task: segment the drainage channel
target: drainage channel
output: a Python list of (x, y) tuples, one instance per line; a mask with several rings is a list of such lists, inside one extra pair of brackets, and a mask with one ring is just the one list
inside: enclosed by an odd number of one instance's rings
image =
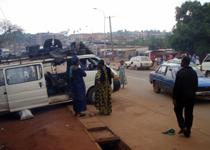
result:
[(119, 136), (118, 136), (110, 129), (103, 123), (97, 118), (95, 117), (86, 117), (82, 118), (83, 117), (79, 118), (80, 122), (85, 126), (86, 130), (87, 133), (90, 137), (99, 147), (99, 149), (104, 150), (131, 150), (131, 148), (125, 143), (121, 140)]

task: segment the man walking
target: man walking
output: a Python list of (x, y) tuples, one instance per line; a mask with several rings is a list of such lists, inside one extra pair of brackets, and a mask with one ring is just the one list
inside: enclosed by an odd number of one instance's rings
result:
[[(186, 56), (182, 59), (181, 63), (181, 67), (182, 67), (177, 73), (174, 87), (173, 91), (174, 109), (180, 129), (179, 134), (183, 134), (182, 133), (186, 136), (184, 137), (190, 137), (192, 124), (193, 122), (193, 110), (195, 98), (195, 94), (197, 90), (198, 84), (198, 80), (197, 73), (189, 66), (190, 62), (190, 58)], [(183, 109), (184, 111), (184, 118), (183, 115)]]

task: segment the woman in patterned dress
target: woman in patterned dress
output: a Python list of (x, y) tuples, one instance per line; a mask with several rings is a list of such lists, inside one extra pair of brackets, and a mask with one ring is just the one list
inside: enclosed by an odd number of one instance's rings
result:
[(95, 81), (95, 89), (96, 87), (95, 96), (95, 105), (101, 115), (110, 115), (112, 111), (111, 94), (111, 78), (113, 78), (113, 75), (110, 68), (104, 65), (104, 61), (102, 60), (101, 60), (98, 65), (98, 70), (96, 74)]

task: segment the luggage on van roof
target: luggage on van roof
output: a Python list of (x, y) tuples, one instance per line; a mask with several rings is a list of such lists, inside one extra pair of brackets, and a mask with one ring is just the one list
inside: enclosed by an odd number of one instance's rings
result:
[(41, 49), (39, 45), (37, 45), (27, 46), (26, 49), (27, 54), (26, 57), (20, 57), (12, 59), (2, 59), (1, 58), (0, 63), (7, 63), (19, 61), (21, 63), (22, 60), (38, 60), (43, 59), (54, 58), (56, 62), (63, 62), (64, 60), (67, 56), (78, 55), (93, 54), (93, 52), (82, 42), (74, 42), (70, 43), (70, 45), (64, 48), (63, 47), (61, 42), (57, 39), (47, 39), (44, 43), (43, 49), (42, 47)]
[(70, 43), (70, 46), (68, 46), (65, 48), (63, 48), (62, 43), (57, 39), (47, 39), (44, 44), (44, 47), (42, 48), (34, 49), (30, 49), (35, 47), (28, 47), (27, 53), (28, 51), (28, 56), (31, 58), (41, 57), (45, 56), (44, 57), (52, 58), (69, 56), (74, 55), (80, 55), (89, 54), (93, 54), (90, 50), (84, 43), (80, 41), (81, 42), (74, 42)]

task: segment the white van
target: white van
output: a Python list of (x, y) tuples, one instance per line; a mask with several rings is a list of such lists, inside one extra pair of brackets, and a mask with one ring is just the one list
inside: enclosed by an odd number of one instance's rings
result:
[[(72, 100), (71, 95), (68, 88), (68, 75), (67, 75), (71, 60), (71, 57), (67, 57), (65, 61), (55, 61), (55, 59), (49, 59), (34, 61), (28, 61), (26, 60), (22, 62), (12, 62), (14, 63), (0, 65), (0, 112), (9, 112), (20, 111), (25, 109), (29, 109), (48, 105), (61, 103), (68, 102)], [(87, 92), (87, 98), (90, 103), (94, 101), (94, 82), (95, 76), (97, 69), (97, 65), (100, 59), (94, 55), (90, 54), (91, 55), (80, 55), (78, 56), (80, 60), (82, 68), (86, 71), (87, 75), (84, 79), (85, 81)], [(119, 79), (116, 77), (113, 81), (113, 91), (116, 91), (120, 89)]]
[(144, 69), (142, 68), (147, 69), (148, 69), (152, 66), (152, 62), (148, 56), (138, 56), (134, 57), (130, 66), (136, 70), (140, 69)]

